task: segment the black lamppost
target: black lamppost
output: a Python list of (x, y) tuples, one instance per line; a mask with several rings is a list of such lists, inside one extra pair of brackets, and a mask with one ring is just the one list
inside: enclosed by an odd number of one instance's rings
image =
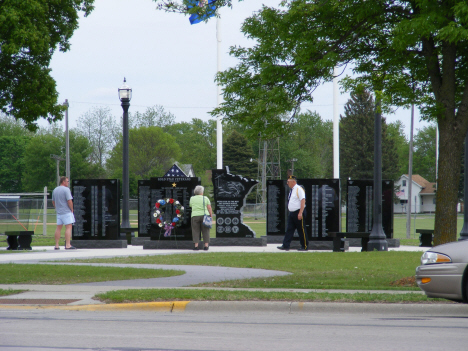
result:
[(464, 224), (462, 229), (460, 233), (459, 241), (468, 239), (468, 132), (465, 138), (465, 144), (464, 153), (465, 151), (464, 160)]
[(388, 245), (382, 224), (382, 138), (381, 115), (380, 109), (381, 103), (380, 99), (376, 98), (374, 121), (374, 179), (373, 198), (374, 202), (373, 213), (373, 226), (369, 237), (369, 241), (367, 247), (367, 251), (388, 251)]
[(126, 80), (124, 77), (124, 83), (118, 90), (122, 108), (123, 108), (123, 170), (122, 193), (123, 197), (122, 202), (122, 219), (121, 228), (123, 229), (130, 228), (129, 215), (129, 139), (128, 116), (128, 110), (130, 105), (130, 101), (132, 97), (132, 89), (126, 84)]

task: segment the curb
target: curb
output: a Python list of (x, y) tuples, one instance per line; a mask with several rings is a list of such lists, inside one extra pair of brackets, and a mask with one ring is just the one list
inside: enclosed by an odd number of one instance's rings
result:
[(244, 301), (240, 302), (232, 301), (169, 301), (167, 302), (129, 303), (116, 304), (65, 306), (43, 305), (0, 305), (0, 310), (38, 310), (93, 311), (139, 311), (173, 313), (217, 313), (254, 314), (260, 312), (295, 314), (302, 313), (310, 314), (317, 313), (333, 313), (340, 314), (344, 313), (396, 315), (405, 315), (432, 316), (436, 315), (443, 316), (447, 315), (468, 317), (468, 305), (454, 303), (450, 304), (391, 304), (367, 303), (311, 302), (294, 302), (282, 301), (278, 302), (258, 301)]
[(49, 309), (75, 311), (142, 311), (165, 312), (181, 312), (185, 311), (187, 305), (191, 301), (174, 301), (170, 302), (158, 302), (136, 303), (107, 304), (91, 305), (70, 305), (66, 306), (46, 305), (0, 305), (0, 310), (5, 309), (12, 309), (16, 310), (19, 309), (23, 310), (34, 309)]

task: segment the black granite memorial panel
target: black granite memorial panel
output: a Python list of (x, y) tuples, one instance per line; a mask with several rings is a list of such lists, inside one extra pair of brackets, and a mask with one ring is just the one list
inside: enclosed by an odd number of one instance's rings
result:
[(290, 190), (285, 180), (267, 180), (267, 216), (266, 221), (267, 231), (267, 235), (284, 235), (286, 230), (287, 206), (287, 195)]
[[(373, 180), (348, 180), (347, 183), (346, 232), (371, 232), (373, 224)], [(383, 230), (387, 238), (393, 238), (393, 202), (394, 182), (390, 180), (382, 180), (382, 224)]]
[[(306, 213), (305, 222), (309, 240), (328, 240), (328, 232), (340, 232), (340, 183), (339, 179), (298, 179), (298, 184), (304, 188), (306, 195)], [(284, 235), (286, 230), (288, 210), (287, 209), (287, 199), (290, 189), (287, 185), (287, 180), (273, 180), (267, 182), (268, 203), (267, 204), (267, 235)]]
[(212, 180), (214, 187), (215, 208), (216, 220), (216, 237), (236, 237), (255, 238), (255, 232), (247, 225), (243, 223), (243, 218), (242, 209), (245, 204), (245, 200), (252, 189), (259, 181), (245, 178), (239, 175), (230, 174), (227, 166), (224, 170), (218, 169), (212, 170)]
[(74, 207), (75, 223), (72, 230), (72, 236), (73, 240), (116, 240), (120, 239), (120, 214), (119, 179), (77, 179), (72, 181), (72, 190)]
[(152, 221), (151, 214), (154, 203), (151, 203), (151, 195), (150, 180), (138, 180), (138, 237), (150, 237), (150, 230)]
[(318, 240), (328, 238), (328, 232), (340, 232), (340, 179), (299, 179), (298, 184), (304, 187), (306, 194), (306, 223), (308, 235), (310, 240)]
[[(193, 196), (193, 192), (196, 186), (201, 184), (200, 178), (196, 177), (161, 177), (159, 178), (153, 178), (149, 181), (150, 199), (150, 215), (149, 220), (150, 224), (150, 234), (151, 240), (168, 240), (172, 239), (183, 240), (192, 240), (191, 221), (191, 210), (189, 206), (190, 197)], [(152, 215), (154, 207), (156, 202), (162, 199), (173, 199), (178, 201), (184, 208), (184, 216), (181, 225), (172, 230), (171, 235), (166, 237), (164, 235), (164, 228), (155, 223), (155, 219)], [(164, 221), (170, 221), (175, 215), (175, 208), (172, 204), (167, 204), (164, 210)], [(146, 188), (142, 191), (147, 192)], [(144, 201), (148, 200), (145, 197)]]

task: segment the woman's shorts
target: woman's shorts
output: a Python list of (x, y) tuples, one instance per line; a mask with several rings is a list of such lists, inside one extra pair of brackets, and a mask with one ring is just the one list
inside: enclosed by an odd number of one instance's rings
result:
[(75, 219), (74, 214), (70, 212), (70, 213), (59, 215), (57, 213), (57, 225), (67, 225), (75, 223)]

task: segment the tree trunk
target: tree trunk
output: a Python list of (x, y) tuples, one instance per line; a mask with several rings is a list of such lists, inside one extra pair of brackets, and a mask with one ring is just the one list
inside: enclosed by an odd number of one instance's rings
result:
[(461, 155), (466, 129), (461, 127), (456, 121), (454, 116), (448, 117), (446, 114), (445, 118), (439, 119), (439, 136), (440, 140), (439, 149), (438, 175), (436, 197), (436, 211), (434, 233), (434, 245), (439, 245), (457, 240), (457, 213), (458, 189), (461, 167)]

